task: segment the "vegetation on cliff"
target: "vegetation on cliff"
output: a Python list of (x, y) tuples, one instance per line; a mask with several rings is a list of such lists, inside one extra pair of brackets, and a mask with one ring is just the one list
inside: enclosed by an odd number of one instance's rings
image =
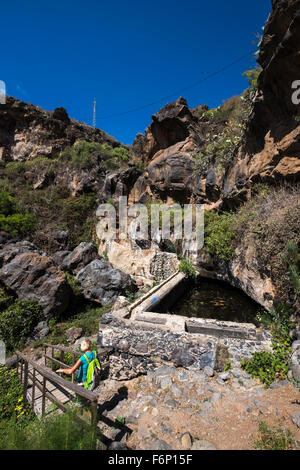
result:
[(290, 319), (290, 313), (284, 306), (280, 306), (269, 313), (266, 313), (259, 318), (260, 322), (269, 328), (270, 328), (272, 335), (272, 352), (265, 351), (255, 352), (252, 359), (244, 360), (241, 363), (241, 367), (252, 376), (257, 378), (268, 387), (276, 380), (282, 380), (286, 379), (289, 368), (289, 362), (291, 354), (291, 350), (292, 340), (289, 335), (290, 330), (294, 326)]
[(35, 416), (28, 404), (23, 401), (23, 389), (15, 369), (10, 369), (4, 366), (0, 366), (0, 450), (92, 450), (96, 449), (96, 435), (94, 429), (90, 426), (82, 421), (78, 421), (77, 411), (75, 407), (69, 409), (63, 414), (52, 413), (50, 416), (39, 419)]
[(32, 332), (39, 321), (41, 313), (41, 309), (36, 301), (28, 300), (17, 300), (7, 293), (7, 292), (4, 288), (0, 288), (0, 338), (5, 342), (7, 351), (9, 353), (23, 346), (26, 339)]
[(247, 202), (242, 205), (234, 212), (221, 212), (211, 211), (205, 213), (205, 249), (220, 260), (231, 261), (238, 250), (241, 263), (246, 256), (247, 250), (252, 247), (257, 268), (261, 275), (270, 277), (277, 291), (276, 303), (285, 303), (292, 307), (299, 308), (299, 272), (300, 268), (299, 257), (300, 209), (300, 187), (296, 185), (285, 184), (278, 187), (272, 187), (265, 185), (257, 185), (253, 187), (253, 197)]
[[(68, 244), (72, 249), (82, 241), (93, 241), (95, 232), (95, 214), (98, 196), (96, 189), (98, 171), (104, 180), (106, 172), (126, 167), (129, 160), (129, 150), (125, 147), (113, 147), (106, 143), (80, 141), (72, 147), (66, 147), (56, 159), (41, 157), (31, 160), (2, 163), (0, 170), (0, 229), (15, 235), (30, 235), (30, 240), (50, 253), (55, 247), (54, 232), (63, 231), (68, 232)], [(89, 180), (88, 172), (94, 169), (95, 177), (75, 194), (73, 188), (78, 179)]]
[(22, 210), (14, 197), (5, 189), (0, 190), (0, 229), (11, 234), (15, 236), (21, 235), (25, 235), (31, 233), (37, 225), (37, 220), (36, 216), (32, 213), (22, 211)]
[(233, 161), (241, 144), (243, 135), (252, 109), (253, 90), (249, 88), (240, 96), (236, 96), (228, 100), (222, 105), (215, 109), (205, 110), (194, 110), (194, 112), (200, 120), (201, 125), (205, 126), (206, 131), (205, 138), (205, 144), (202, 150), (195, 155), (195, 169), (196, 173), (205, 174), (210, 167), (216, 167), (218, 171), (227, 168)]

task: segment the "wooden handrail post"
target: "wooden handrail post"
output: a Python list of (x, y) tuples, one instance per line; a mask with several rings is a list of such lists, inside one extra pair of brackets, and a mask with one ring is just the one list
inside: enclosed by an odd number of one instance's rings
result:
[(23, 364), (24, 360), (22, 359), (21, 358), (20, 365), (20, 380), (22, 384), (23, 381)]
[[(72, 354), (72, 368), (74, 366), (75, 362), (75, 354)], [(72, 380), (71, 378), (73, 384), (74, 382), (74, 373), (72, 373)]]
[(33, 369), (32, 380), (32, 409), (34, 412), (34, 408), (35, 392), (35, 383), (36, 379), (35, 374), (35, 368)]
[(24, 376), (23, 393), (23, 401), (25, 402), (27, 401), (27, 397), (28, 379), (28, 362), (25, 362), (24, 367)]
[(43, 379), (42, 394), (42, 416), (44, 416), (45, 412), (45, 407), (46, 391), (46, 378), (44, 375)]
[(91, 423), (93, 427), (95, 427), (97, 426), (98, 418), (97, 414), (98, 412), (98, 406), (97, 401), (92, 401), (90, 405), (91, 411)]

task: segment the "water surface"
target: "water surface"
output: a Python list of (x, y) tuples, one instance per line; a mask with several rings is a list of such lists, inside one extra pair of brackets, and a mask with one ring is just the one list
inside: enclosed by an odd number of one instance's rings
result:
[(168, 308), (169, 313), (190, 317), (210, 319), (215, 319), (223, 321), (229, 321), (245, 323), (256, 323), (255, 318), (261, 307), (244, 293), (238, 289), (230, 286), (222, 282), (204, 279), (199, 279), (189, 288), (187, 288), (183, 296), (175, 303)]

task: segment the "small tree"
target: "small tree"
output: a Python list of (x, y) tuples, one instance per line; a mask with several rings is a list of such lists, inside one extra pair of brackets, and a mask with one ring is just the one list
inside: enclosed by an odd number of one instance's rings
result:
[(179, 271), (184, 274), (189, 278), (194, 279), (196, 279), (197, 275), (197, 272), (191, 261), (191, 260), (185, 258), (181, 260), (179, 267)]

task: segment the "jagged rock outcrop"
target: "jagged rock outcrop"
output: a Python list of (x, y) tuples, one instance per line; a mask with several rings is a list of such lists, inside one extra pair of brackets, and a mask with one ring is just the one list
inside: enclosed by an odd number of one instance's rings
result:
[(190, 150), (193, 144), (199, 143), (200, 136), (197, 130), (197, 120), (188, 107), (185, 99), (181, 97), (173, 103), (169, 103), (156, 114), (152, 116), (152, 122), (146, 130), (145, 135), (138, 134), (133, 144), (132, 152), (134, 157), (142, 158), (143, 161), (148, 162), (153, 158), (156, 153), (163, 149), (166, 149), (180, 142), (186, 142)]
[(46, 318), (63, 313), (68, 307), (71, 291), (64, 273), (56, 267), (52, 259), (39, 250), (31, 243), (24, 241), (23, 242), (9, 243), (1, 246), (0, 255), (0, 281), (8, 290), (12, 292), (21, 300), (36, 300), (42, 307), (44, 315)]
[(265, 27), (258, 60), (263, 70), (258, 81), (258, 88), (254, 101), (254, 106), (243, 145), (240, 150), (237, 161), (229, 173), (225, 182), (226, 192), (225, 197), (229, 200), (233, 198), (237, 192), (238, 181), (242, 179), (244, 188), (256, 182), (264, 182), (273, 183), (285, 181), (295, 182), (300, 180), (300, 124), (297, 118), (300, 114), (300, 104), (293, 103), (292, 96), (295, 91), (292, 87), (293, 82), (299, 80), (300, 74), (299, 46), (300, 40), (300, 0), (282, 0), (273, 2), (273, 8)]
[(194, 193), (198, 192), (196, 173), (193, 171), (194, 165), (193, 158), (203, 143), (203, 130), (199, 125), (198, 120), (188, 107), (185, 99), (181, 97), (177, 101), (168, 104), (152, 117), (152, 122), (146, 130), (146, 135), (138, 134), (132, 146), (133, 160), (140, 157), (148, 166), (144, 173), (137, 181), (131, 193), (132, 201), (146, 202), (154, 197), (165, 201), (170, 200), (181, 202), (188, 202)]
[(96, 246), (93, 243), (81, 242), (72, 252), (68, 251), (61, 251), (54, 253), (53, 258), (62, 270), (66, 270), (75, 274), (77, 273), (87, 265), (94, 260), (98, 258), (98, 254)]
[[(88, 302), (94, 301), (103, 305), (113, 303), (118, 296), (129, 291), (133, 292), (137, 289), (135, 283), (130, 276), (113, 267), (109, 262), (99, 258), (96, 247), (91, 243), (82, 243), (71, 252), (66, 251), (58, 252), (51, 258), (33, 244), (27, 241), (19, 241), (11, 239), (6, 240), (2, 233), (4, 243), (0, 245), (0, 283), (12, 293), (22, 300), (35, 300), (41, 305), (45, 319), (47, 320), (54, 315), (58, 316), (67, 310), (73, 297), (73, 293), (64, 271), (67, 271), (76, 277), (83, 296)], [(40, 330), (44, 330), (43, 324)]]
[[(132, 149), (134, 159), (141, 158), (147, 165), (146, 171), (138, 180), (132, 192), (132, 200), (143, 202), (153, 197), (166, 201), (188, 202), (191, 200), (208, 204), (212, 208), (222, 205), (226, 209), (235, 207), (251, 197), (251, 185), (257, 182), (267, 182), (272, 184), (287, 181), (295, 182), (300, 180), (300, 127), (299, 123), (300, 105), (292, 103), (292, 96), (295, 91), (292, 87), (292, 83), (300, 79), (300, 64), (298, 51), (300, 40), (300, 0), (281, 0), (273, 3), (273, 8), (265, 28), (258, 61), (262, 68), (252, 114), (239, 149), (232, 153), (231, 161), (222, 169), (212, 165), (204, 172), (195, 171), (195, 156), (204, 149), (207, 132), (217, 130), (200, 115), (208, 108), (202, 105), (192, 112), (183, 98), (168, 104), (154, 116), (144, 135), (138, 134)], [(237, 104), (237, 96), (231, 102)], [(223, 127), (221, 122), (218, 131)]]
[(112, 240), (107, 243), (101, 243), (99, 250), (100, 254), (105, 251), (109, 260), (115, 268), (119, 269), (123, 272), (132, 276), (138, 286), (151, 287), (155, 281), (161, 281), (168, 278), (172, 274), (176, 272), (179, 263), (176, 254), (160, 252), (158, 245), (152, 242), (146, 247), (138, 245), (137, 241), (132, 240)]
[(25, 103), (12, 97), (8, 97), (6, 103), (0, 105), (0, 118), (1, 122), (0, 135), (0, 159), (7, 161), (12, 161), (17, 160), (21, 161), (41, 157), (55, 158), (66, 146), (70, 146), (78, 141), (83, 140), (93, 142), (107, 143), (114, 147), (120, 145), (113, 137), (111, 137), (101, 130), (93, 128), (85, 124), (70, 119), (64, 108), (58, 108), (53, 112), (45, 111), (38, 107), (28, 103)]
[(108, 262), (102, 259), (95, 259), (77, 273), (76, 278), (79, 282), (84, 294), (86, 298), (96, 301), (104, 305), (112, 303), (116, 300), (119, 295), (126, 293), (126, 291), (133, 291), (136, 289), (135, 285), (130, 276), (116, 269)]

